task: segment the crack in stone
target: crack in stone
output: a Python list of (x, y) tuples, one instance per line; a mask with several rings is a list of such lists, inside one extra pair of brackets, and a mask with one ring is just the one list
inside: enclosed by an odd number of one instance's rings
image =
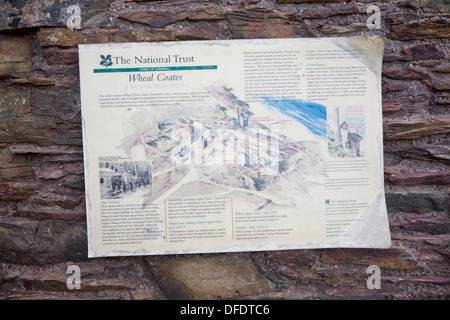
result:
[(32, 242), (29, 246), (29, 250), (28, 250), (27, 254), (32, 252), (31, 251), (33, 250), (33, 246), (34, 246), (36, 242), (36, 238), (38, 233), (41, 222), (39, 220), (38, 222), (35, 229), (32, 240)]

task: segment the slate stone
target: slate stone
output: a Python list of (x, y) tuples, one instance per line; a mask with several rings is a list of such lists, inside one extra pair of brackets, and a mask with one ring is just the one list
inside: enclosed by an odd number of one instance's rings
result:
[(29, 75), (32, 69), (32, 57), (31, 36), (27, 35), (10, 35), (0, 34), (0, 79), (5, 78), (20, 78)]
[(110, 43), (131, 42), (146, 42), (165, 41), (188, 40), (213, 40), (217, 38), (218, 29), (216, 25), (196, 23), (194, 27), (188, 29), (176, 30), (154, 30), (140, 29), (126, 30), (100, 31), (93, 33), (85, 33), (78, 30), (74, 30), (64, 29), (56, 31), (52, 31), (41, 29), (36, 33), (41, 47), (75, 47), (80, 44)]
[(309, 268), (316, 262), (317, 252), (310, 250), (296, 250), (294, 251), (278, 251), (270, 252), (267, 254), (271, 261), (279, 265), (284, 265), (290, 267), (294, 267)]
[(450, 65), (446, 66), (442, 66), (435, 69), (434, 72), (439, 73), (446, 74), (450, 73)]
[(53, 155), (70, 155), (74, 154), (83, 155), (83, 151), (81, 147), (63, 146), (42, 146), (27, 144), (18, 144), (16, 145), (11, 145), (8, 149), (11, 153), (18, 154), (30, 154)]
[(414, 139), (427, 136), (441, 134), (448, 134), (450, 131), (450, 119), (446, 118), (437, 118), (433, 119), (424, 120), (420, 119), (408, 121), (402, 120), (389, 121), (385, 121), (383, 125), (383, 130), (384, 140)]
[(450, 284), (450, 277), (446, 276), (429, 275), (425, 275), (411, 276), (408, 275), (404, 276), (382, 276), (381, 279), (382, 282), (405, 283), (412, 283), (417, 285), (418, 284), (423, 283), (430, 284), (441, 285), (445, 286)]
[(414, 144), (403, 146), (385, 146), (384, 151), (389, 153), (396, 154), (402, 157), (428, 161), (445, 161), (450, 160), (450, 139), (444, 139), (431, 144)]
[(53, 164), (46, 164), (43, 168), (36, 170), (39, 178), (47, 180), (56, 179), (71, 175), (79, 175), (83, 174), (83, 162), (70, 162), (63, 165), (57, 163)]
[(436, 91), (449, 91), (450, 89), (450, 76), (446, 75), (444, 76), (434, 76), (429, 79), (426, 79), (422, 82), (424, 83), (433, 90)]
[(389, 68), (382, 71), (382, 75), (388, 78), (398, 80), (421, 80), (429, 78), (429, 75), (424, 71), (414, 67), (411, 67), (407, 66), (409, 67), (393, 68)]
[(396, 25), (404, 24), (408, 23), (412, 21), (418, 20), (422, 18), (430, 18), (433, 16), (431, 15), (419, 15), (418, 13), (412, 12), (404, 12), (400, 13), (394, 12), (386, 12), (384, 20), (384, 23), (389, 26)]
[(382, 86), (382, 93), (385, 94), (392, 92), (401, 91), (407, 89), (407, 86), (401, 83), (385, 82)]
[(450, 254), (445, 251), (444, 249), (438, 248), (422, 248), (417, 252), (418, 260), (422, 261), (443, 262), (448, 263), (450, 262)]
[(87, 246), (86, 225), (84, 221), (37, 221), (20, 218), (10, 217), (3, 217), (0, 221), (0, 261), (9, 263), (30, 265), (28, 264), (41, 264), (56, 263), (66, 261), (83, 261), (87, 260)]
[[(126, 2), (150, 2), (150, 3), (158, 5), (159, 4), (171, 4), (175, 5), (180, 4), (185, 4), (185, 1), (183, 0), (123, 0)], [(209, 2), (213, 2), (216, 0), (190, 0), (190, 2), (202, 2), (206, 3)]]
[(0, 155), (0, 181), (35, 181), (35, 173), (30, 161), (26, 157), (22, 155), (15, 155), (11, 153), (4, 153)]
[(450, 93), (448, 92), (438, 92), (435, 99), (436, 105), (438, 107), (450, 107)]
[(264, 8), (251, 8), (253, 9), (230, 11), (232, 12), (226, 12), (225, 15), (230, 24), (229, 27), (232, 34), (232, 38), (239, 39), (283, 38), (310, 37), (317, 37), (317, 34), (313, 30), (310, 25), (293, 14)]
[(43, 186), (38, 182), (8, 182), (0, 181), (0, 198), (4, 201), (18, 201), (27, 199), (34, 194), (36, 190), (38, 190)]
[(383, 57), (383, 61), (405, 61), (435, 59), (440, 59), (446, 55), (441, 51), (434, 45), (426, 43), (424, 44), (420, 44), (406, 47), (398, 50), (392, 53), (386, 54)]
[(360, 31), (367, 31), (369, 30), (366, 23), (351, 23), (347, 25), (333, 25), (329, 24), (323, 25), (319, 25), (317, 28), (320, 32), (326, 35), (348, 34)]
[(438, 59), (442, 58), (446, 55), (441, 51), (434, 45), (426, 43), (406, 47), (402, 50), (407, 54), (407, 56), (411, 57), (411, 60), (419, 60), (434, 59)]
[(282, 4), (303, 4), (320, 3), (338, 3), (343, 1), (341, 0), (276, 0), (277, 3)]
[(68, 178), (63, 180), (63, 186), (69, 188), (79, 190), (85, 190), (84, 178)]
[(155, 28), (162, 28), (170, 24), (186, 20), (193, 21), (202, 21), (221, 20), (225, 19), (224, 10), (219, 7), (205, 7), (203, 8), (199, 8), (187, 10), (171, 11), (163, 10), (165, 11), (157, 11), (153, 10), (149, 11), (145, 11), (141, 10), (136, 12), (132, 11), (122, 13), (119, 17), (126, 20), (148, 25)]
[(53, 47), (51, 48), (46, 48), (43, 52), (43, 56), (46, 60), (48, 64), (52, 65), (63, 64), (70, 65), (74, 64), (78, 64), (78, 48), (66, 48), (62, 49), (62, 48)]
[(410, 191), (406, 192), (398, 191), (386, 191), (385, 194), (388, 212), (403, 212), (421, 214), (427, 213), (433, 211), (437, 211), (442, 212), (446, 210), (446, 201), (448, 194), (441, 192), (432, 192)]
[(432, 185), (434, 184), (447, 186), (450, 185), (450, 172), (446, 171), (428, 172), (409, 171), (407, 172), (402, 172), (397, 175), (393, 176), (389, 176), (387, 179), (392, 183), (396, 185), (410, 186), (421, 185)]
[(385, 269), (417, 271), (422, 269), (414, 259), (414, 256), (402, 247), (398, 247), (383, 250), (363, 249), (328, 249), (323, 251), (320, 256), (320, 261), (327, 264), (338, 265), (344, 265), (351, 264), (367, 266), (374, 265), (379, 266), (381, 270)]
[[(15, 30), (42, 27), (68, 27), (67, 20), (75, 15), (79, 15), (81, 19), (81, 28), (95, 27), (107, 25), (109, 22), (109, 7), (112, 0), (55, 0), (51, 1), (33, 0), (25, 1), (3, 1), (0, 5), (0, 31), (7, 30)], [(68, 8), (72, 5), (77, 5), (79, 8), (79, 13), (72, 11), (68, 12)]]
[[(49, 220), (80, 221), (84, 222), (86, 220), (86, 216), (84, 208), (70, 209), (65, 204), (67, 210), (61, 208), (65, 206), (57, 206), (41, 208), (32, 209), (26, 208), (20, 208), (14, 211), (12, 215), (14, 217), (21, 218), (25, 218), (35, 220)], [(69, 200), (56, 200), (52, 202), (57, 205), (59, 205), (64, 201), (64, 203), (68, 203)], [(29, 201), (37, 204), (42, 204), (42, 202), (33, 199)], [(48, 200), (45, 204), (51, 204)], [(81, 198), (78, 204), (82, 202)], [(69, 201), (77, 201), (72, 199)]]
[[(49, 291), (68, 292), (72, 291), (67, 287), (67, 280), (70, 274), (64, 274), (43, 272), (41, 273), (23, 274), (20, 279), (28, 290), (36, 290)], [(113, 279), (101, 279), (97, 280), (91, 279), (86, 279), (80, 278), (80, 289), (77, 289), (78, 292), (86, 292), (112, 290), (131, 290), (136, 288), (137, 284), (134, 282), (129, 280)]]
[(430, 101), (429, 97), (424, 96), (420, 97), (416, 97), (406, 96), (408, 97), (387, 98), (383, 98), (382, 103), (383, 116), (400, 117), (413, 114), (428, 114), (430, 106)]
[(12, 219), (9, 217), (3, 217), (0, 220), (0, 261), (20, 264), (33, 263), (35, 261), (29, 254), (34, 243), (36, 231), (39, 222), (35, 221), (30, 221), (19, 219)]
[(340, 267), (329, 270), (317, 270), (302, 268), (303, 269), (293, 268), (282, 268), (279, 274), (294, 280), (302, 285), (311, 287), (311, 286), (324, 288), (328, 291), (331, 288), (344, 288), (348, 289), (353, 288), (363, 287), (367, 278), (367, 274), (363, 272), (357, 272), (353, 269)]
[(445, 39), (450, 37), (450, 19), (443, 17), (433, 17), (433, 18), (422, 20), (415, 20), (405, 23), (401, 23), (393, 25), (390, 28), (389, 38), (396, 40), (418, 40), (441, 39)]
[(411, 0), (407, 3), (415, 9), (421, 9), (425, 12), (430, 13), (449, 13), (450, 11), (450, 2), (447, 0)]
[(51, 86), (55, 85), (55, 80), (51, 79), (43, 78), (27, 78), (23, 79), (15, 80), (11, 81), (11, 85), (21, 86), (25, 85), (38, 86), (36, 87), (45, 86)]
[(9, 88), (7, 89), (0, 89), (0, 102), (2, 107), (0, 110), (0, 127), (8, 129), (0, 131), (0, 142), (13, 143), (34, 143), (38, 145), (75, 145), (82, 146), (81, 131), (81, 119), (79, 110), (78, 93), (74, 90), (57, 91), (52, 92), (29, 89), (17, 89)]
[(433, 235), (446, 234), (450, 233), (450, 219), (447, 217), (411, 217), (390, 222), (390, 226), (393, 227), (399, 228), (403, 230), (415, 231), (416, 232), (432, 234)]
[(422, 243), (434, 245), (442, 247), (448, 247), (448, 243), (450, 243), (450, 237), (448, 234), (436, 235), (424, 235), (418, 234), (411, 233), (407, 234), (392, 234), (392, 239), (395, 240), (402, 241), (406, 241), (423, 244)]
[(83, 157), (82, 155), (62, 154), (60, 155), (55, 155), (50, 157), (46, 159), (46, 161), (51, 162), (74, 163), (72, 162), (83, 162)]
[(198, 255), (174, 257), (146, 257), (146, 260), (153, 275), (168, 299), (187, 299), (198, 300), (225, 299), (272, 292), (272, 289), (265, 278), (261, 275), (256, 267), (249, 257), (243, 254), (235, 253), (228, 254), (208, 255)]
[(359, 9), (354, 2), (348, 2), (337, 6), (331, 7), (317, 8), (319, 9), (314, 8), (303, 11), (300, 13), (300, 17), (304, 19), (322, 19), (327, 18), (332, 16), (343, 15), (355, 14), (359, 13)]

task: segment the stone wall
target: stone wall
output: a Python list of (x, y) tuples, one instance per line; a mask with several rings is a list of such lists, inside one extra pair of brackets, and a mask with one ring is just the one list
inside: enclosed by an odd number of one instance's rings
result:
[[(450, 299), (450, 241), (449, 198), (450, 122), (449, 111), (450, 67), (449, 62), (450, 10), (448, 1), (416, 0), (372, 1), (302, 0), (174, 0), (156, 1), (134, 0), (10, 0), (0, 2), (0, 299), (218, 299), (276, 298), (299, 299)], [(385, 187), (393, 245), (389, 250), (344, 249), (302, 250), (195, 255), (105, 258), (88, 259), (86, 232), (77, 45), (83, 43), (203, 40), (249, 38), (348, 36), (383, 35), (387, 38), (383, 69), (383, 89)], [(67, 267), (74, 264), (81, 268), (81, 290), (69, 290), (66, 285)], [(381, 29), (367, 30), (367, 7), (374, 4), (381, 8)], [(378, 265), (381, 270), (381, 289), (367, 289), (368, 265)], [(76, 19), (77, 12), (66, 9), (73, 4), (79, 5), (81, 22)]]

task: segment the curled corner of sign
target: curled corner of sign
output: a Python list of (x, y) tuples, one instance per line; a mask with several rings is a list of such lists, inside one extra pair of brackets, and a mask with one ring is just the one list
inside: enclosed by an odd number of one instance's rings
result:
[(386, 41), (385, 37), (381, 35), (374, 35), (370, 36), (366, 36), (360, 37), (366, 40), (364, 41), (356, 41), (356, 46), (366, 47), (371, 49), (368, 53), (375, 54), (383, 54)]
[(386, 40), (387, 39), (383, 36), (380, 35), (376, 36), (371, 36), (367, 37), (373, 47), (379, 49), (383, 51), (385, 46)]
[(392, 244), (390, 229), (388, 219), (385, 201), (384, 192), (380, 189), (367, 204), (364, 210), (363, 209), (349, 228), (344, 236), (339, 239), (336, 244), (339, 247), (346, 247), (347, 245), (351, 247), (358, 247), (384, 249), (389, 249)]

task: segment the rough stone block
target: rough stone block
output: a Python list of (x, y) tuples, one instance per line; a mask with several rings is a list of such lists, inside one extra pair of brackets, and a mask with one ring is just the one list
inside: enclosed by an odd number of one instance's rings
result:
[(402, 212), (422, 214), (434, 211), (440, 211), (442, 212), (446, 210), (446, 199), (448, 195), (443, 192), (432, 192), (410, 191), (406, 192), (396, 191), (386, 191), (385, 193), (387, 208), (389, 212)]
[[(31, 274), (25, 274), (19, 277), (25, 288), (29, 289), (47, 291), (57, 291), (62, 292), (67, 291), (71, 291), (67, 285), (68, 273), (67, 275), (56, 273), (35, 273)], [(108, 290), (134, 290), (137, 286), (135, 282), (129, 280), (113, 279), (100, 279), (96, 280), (92, 279), (81, 279), (80, 289), (77, 289), (81, 292), (103, 291)]]
[(319, 25), (317, 28), (320, 32), (326, 35), (348, 34), (360, 31), (368, 31), (367, 23), (351, 23), (347, 25)]
[(434, 45), (426, 43), (422, 44), (419, 44), (407, 47), (402, 50), (404, 51), (407, 56), (411, 57), (411, 60), (418, 60), (435, 59), (439, 59), (445, 56), (445, 55), (446, 54), (441, 51)]
[(35, 181), (34, 169), (32, 167), (30, 162), (25, 156), (19, 155), (15, 155), (11, 153), (0, 154), (0, 180), (4, 182), (5, 181)]
[(414, 20), (406, 23), (402, 23), (396, 24), (391, 26), (390, 30), (389, 37), (394, 40), (425, 40), (434, 39), (438, 38), (445, 39), (450, 37), (450, 20), (446, 18), (442, 17), (434, 17), (429, 19), (423, 20)]
[(413, 60), (415, 61), (420, 60), (435, 59), (439, 59), (445, 56), (445, 53), (439, 50), (436, 46), (431, 44), (426, 43), (424, 44), (419, 44), (411, 46), (406, 47), (395, 51), (395, 52), (384, 55), (383, 60), (387, 62), (394, 61), (409, 61)]
[(84, 171), (82, 162), (69, 162), (62, 165), (59, 163), (48, 163), (43, 166), (42, 169), (37, 169), (37, 174), (40, 179), (50, 180), (51, 179), (57, 179), (71, 175), (82, 175)]
[(317, 35), (308, 24), (291, 13), (262, 8), (252, 8), (254, 9), (241, 10), (226, 12), (225, 15), (230, 24), (230, 28), (233, 38), (257, 39), (266, 38), (284, 38), (307, 37), (317, 37)]
[(401, 234), (403, 235), (394, 235), (391, 237), (395, 240), (404, 241), (408, 241), (416, 243), (422, 243), (434, 245), (442, 247), (448, 247), (448, 243), (450, 243), (450, 236), (448, 235), (419, 235), (421, 236), (415, 235), (407, 235)]
[(320, 3), (334, 3), (343, 2), (340, 0), (275, 0), (280, 4), (303, 4)]
[(43, 51), (43, 55), (45, 59), (46, 59), (48, 64), (52, 65), (63, 64), (69, 65), (78, 63), (78, 48), (65, 48), (63, 49), (59, 48), (55, 48), (51, 47), (53, 48), (47, 48)]
[(422, 97), (411, 97), (407, 97), (391, 98), (384, 98), (382, 102), (382, 108), (384, 116), (396, 117), (400, 117), (413, 114), (427, 114), (430, 106), (429, 97), (424, 96)]
[(7, 201), (18, 201), (27, 199), (34, 194), (36, 190), (38, 190), (43, 186), (37, 182), (6, 182), (0, 181), (0, 199)]
[(85, 190), (84, 178), (80, 177), (82, 178), (70, 178), (64, 179), (63, 184), (63, 186), (69, 188), (79, 190)]
[(365, 266), (376, 265), (381, 269), (406, 270), (420, 270), (422, 269), (417, 263), (412, 255), (403, 248), (399, 247), (400, 248), (395, 248), (379, 250), (367, 249), (338, 249), (340, 250), (332, 249), (323, 251), (320, 256), (320, 261), (327, 264), (337, 264), (335, 265), (350, 264), (361, 265)]
[(450, 11), (450, 4), (448, 1), (444, 0), (437, 1), (435, 0), (411, 0), (407, 3), (411, 6), (416, 10), (421, 9), (425, 12), (430, 13), (449, 13)]
[(450, 93), (444, 92), (443, 93), (439, 93), (436, 95), (436, 99), (435, 101), (438, 108), (442, 106), (443, 107), (450, 107)]
[(271, 292), (272, 290), (266, 279), (259, 273), (257, 268), (247, 255), (240, 254), (222, 254), (218, 255), (194, 256), (171, 258), (151, 257), (147, 257), (146, 260), (156, 280), (159, 284), (162, 290), (169, 299), (191, 299), (195, 300), (212, 299), (222, 299), (233, 298), (240, 296), (254, 295)]
[(277, 252), (277, 251), (269, 253), (268, 255), (271, 260), (278, 265), (284, 265), (290, 267), (294, 267), (309, 268), (315, 263), (317, 254), (314, 250), (296, 250), (294, 251), (285, 251)]
[(176, 30), (152, 30), (142, 29), (124, 30), (100, 31), (93, 33), (86, 33), (76, 30), (65, 29), (56, 31), (49, 31), (44, 29), (40, 29), (37, 34), (39, 42), (42, 47), (74, 47), (80, 44), (109, 43), (132, 42), (146, 42), (165, 41), (188, 40), (212, 40), (216, 39), (218, 31), (217, 26), (208, 24), (197, 23), (191, 28)]
[(306, 10), (300, 13), (300, 17), (304, 19), (322, 19), (327, 18), (333, 16), (341, 15), (356, 14), (360, 11), (353, 1), (348, 3), (345, 3), (337, 6), (331, 7), (315, 8)]
[(8, 262), (20, 264), (25, 263), (31, 263), (35, 261), (30, 256), (30, 252), (35, 240), (36, 229), (39, 223), (35, 221), (31, 221), (15, 219), (11, 219), (10, 217), (2, 217), (0, 220), (0, 260), (4, 262)]
[(0, 131), (0, 142), (11, 143), (34, 143), (38, 145), (82, 145), (81, 132), (81, 120), (78, 102), (78, 95), (76, 90), (60, 91), (53, 92), (28, 89), (19, 90), (10, 88), (12, 89), (0, 90), (0, 103), (2, 107), (0, 110), (0, 127), (7, 129)]
[(450, 160), (450, 139), (444, 139), (431, 144), (413, 144), (405, 146), (385, 146), (384, 151), (390, 153), (398, 155), (404, 158), (411, 158), (421, 160), (430, 161), (445, 161)]
[(384, 22), (389, 26), (403, 24), (408, 23), (412, 21), (418, 20), (421, 18), (430, 18), (433, 16), (431, 15), (421, 15), (417, 13), (413, 12), (386, 12)]
[(27, 76), (32, 71), (32, 56), (31, 37), (27, 35), (10, 35), (0, 34), (0, 79), (5, 78), (18, 78)]
[(70, 221), (37, 221), (12, 217), (3, 217), (0, 221), (0, 261), (17, 264), (42, 264), (55, 263), (65, 261), (83, 261), (87, 260), (87, 243), (86, 226), (85, 222), (79, 221), (74, 222)]
[(402, 91), (408, 88), (407, 87), (407, 86), (402, 83), (398, 83), (386, 82), (382, 85), (382, 93), (385, 94), (398, 91)]
[[(85, 208), (69, 209), (69, 207), (75, 207), (79, 205), (83, 201), (81, 200), (77, 201), (76, 199), (72, 199), (73, 203), (67, 206), (68, 200), (57, 200), (53, 201), (55, 205), (51, 207), (41, 208), (33, 208), (31, 209), (27, 207), (18, 209), (13, 212), (13, 217), (33, 219), (34, 220), (50, 220), (79, 221), (85, 221), (86, 217)], [(42, 204), (50, 206), (50, 200), (46, 200), (40, 201), (36, 199), (32, 199), (31, 202), (38, 204)], [(69, 210), (60, 209), (65, 208)], [(45, 204), (42, 202), (46, 201)]]
[(37, 196), (30, 200), (37, 204), (49, 207), (56, 206), (58, 206), (65, 209), (73, 209), (80, 205), (82, 201), (82, 198), (78, 197), (71, 197), (63, 196), (55, 194), (51, 194), (47, 195)]
[(20, 86), (24, 86), (28, 85), (40, 87), (43, 86), (51, 86), (55, 85), (55, 80), (46, 78), (24, 78), (26, 79), (13, 80), (10, 85)]
[(450, 263), (450, 254), (445, 251), (444, 249), (438, 247), (435, 247), (431, 248), (422, 248), (417, 252), (418, 260), (421, 261), (428, 261), (439, 262)]
[(30, 154), (51, 155), (80, 155), (82, 158), (83, 152), (82, 147), (70, 146), (41, 146), (30, 144), (14, 144), (16, 145), (11, 145), (8, 149), (11, 153), (16, 154)]
[[(69, 19), (74, 22), (77, 15), (81, 19), (80, 24), (81, 28), (93, 27), (107, 25), (109, 22), (109, 6), (112, 0), (55, 0), (51, 1), (31, 0), (25, 1), (3, 1), (0, 5), (0, 31), (42, 27), (57, 27), (62, 26), (67, 27)], [(68, 10), (71, 5), (77, 5), (80, 11)]]
[(434, 184), (447, 186), (450, 185), (450, 171), (425, 172), (409, 171), (407, 172), (402, 172), (397, 175), (389, 176), (388, 179), (390, 182), (396, 185), (403, 185), (407, 186), (420, 185), (430, 185)]
[(450, 283), (450, 277), (448, 276), (425, 275), (421, 275), (417, 276), (381, 276), (381, 281), (384, 282), (384, 281), (389, 282), (397, 283), (401, 282), (416, 283), (416, 284), (421, 283), (428, 283), (438, 285), (449, 285)]
[(399, 228), (405, 230), (431, 234), (433, 235), (446, 234), (450, 233), (450, 219), (447, 217), (411, 217), (407, 218), (396, 220), (390, 222), (390, 226)]
[(438, 77), (434, 76), (429, 79), (425, 79), (423, 82), (424, 83), (433, 90), (436, 91), (449, 91), (450, 89), (450, 76), (448, 75), (443, 75), (445, 76)]
[(141, 10), (136, 12), (132, 11), (121, 13), (120, 18), (134, 22), (149, 25), (155, 28), (162, 28), (170, 24), (186, 20), (193, 21), (202, 21), (221, 20), (225, 19), (224, 10), (219, 7), (206, 7), (202, 8), (176, 11), (166, 11), (168, 10), (160, 11), (145, 11)]
[(450, 65), (446, 65), (448, 66), (441, 66), (435, 69), (434, 72), (443, 74), (447, 74), (450, 73)]
[(415, 120), (407, 121), (402, 120), (394, 121), (386, 121), (383, 125), (383, 129), (384, 139), (387, 140), (414, 139), (427, 136), (439, 134), (446, 134), (450, 132), (450, 119), (446, 118), (434, 118), (426, 120), (419, 119)]
[(429, 75), (424, 71), (414, 67), (408, 67), (410, 66), (406, 67), (388, 68), (382, 71), (382, 75), (391, 79), (400, 80), (421, 80), (429, 78)]

